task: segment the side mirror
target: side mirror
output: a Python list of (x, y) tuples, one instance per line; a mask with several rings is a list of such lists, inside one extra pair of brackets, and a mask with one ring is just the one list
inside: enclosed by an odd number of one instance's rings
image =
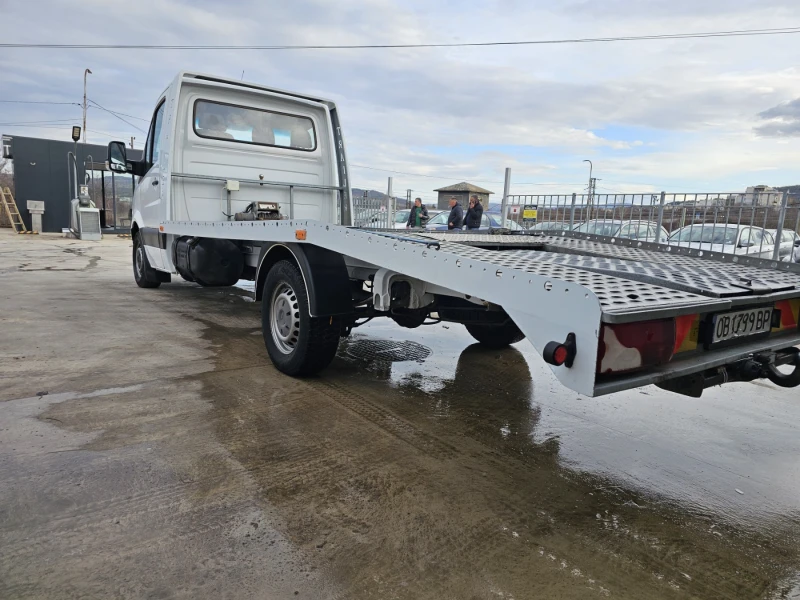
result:
[(794, 247), (799, 247), (800, 249), (800, 238), (796, 238), (794, 241)]
[(741, 240), (738, 245), (738, 247), (742, 248), (746, 248), (751, 247), (755, 245), (754, 243), (748, 240)]
[(118, 173), (124, 173), (128, 172), (128, 165), (126, 149), (124, 143), (119, 141), (109, 142), (108, 149), (108, 168), (112, 171)]

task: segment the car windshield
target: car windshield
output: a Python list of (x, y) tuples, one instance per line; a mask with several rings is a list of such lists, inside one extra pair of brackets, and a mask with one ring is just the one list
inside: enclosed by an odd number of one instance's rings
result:
[(581, 225), (574, 230), (578, 232), (606, 236), (612, 236), (616, 235), (620, 228), (620, 223), (611, 221), (606, 222), (600, 221), (590, 221)]
[(738, 228), (726, 227), (716, 227), (712, 224), (701, 227), (693, 226), (684, 228), (678, 231), (670, 237), (670, 241), (682, 242), (721, 244), (731, 245), (736, 243)]
[(447, 224), (447, 217), (449, 213), (443, 212), (437, 215), (429, 220), (428, 223), (430, 225), (443, 225)]
[(395, 223), (403, 223), (407, 222), (408, 218), (409, 218), (410, 210), (401, 210), (396, 212), (395, 217)]

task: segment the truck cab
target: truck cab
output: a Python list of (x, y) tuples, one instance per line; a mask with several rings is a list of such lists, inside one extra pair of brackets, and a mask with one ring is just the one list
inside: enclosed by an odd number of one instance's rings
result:
[(274, 216), (278, 218), (311, 219), (328, 223), (349, 224), (352, 207), (344, 150), (336, 106), (330, 101), (243, 82), (181, 71), (158, 99), (149, 126), (142, 161), (128, 161), (122, 142), (110, 144), (109, 165), (112, 170), (132, 172), (139, 177), (132, 203), (131, 235), (140, 240), (141, 253), (152, 269), (167, 274), (178, 274), (172, 247), (175, 241), (158, 229), (164, 221), (217, 222), (231, 221), (259, 204), (275, 205)]

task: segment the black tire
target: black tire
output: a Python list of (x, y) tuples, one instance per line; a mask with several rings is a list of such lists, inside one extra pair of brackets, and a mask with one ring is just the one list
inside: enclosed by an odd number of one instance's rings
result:
[(339, 344), (341, 325), (341, 317), (310, 317), (308, 295), (304, 280), (297, 266), (293, 262), (282, 260), (272, 266), (265, 280), (262, 299), (262, 332), (268, 353), (276, 368), (287, 375), (296, 376), (313, 375), (328, 366), (334, 358)]
[(137, 232), (133, 239), (133, 254), (132, 258), (134, 278), (137, 284), (141, 288), (156, 288), (160, 286), (161, 282), (157, 271), (150, 266), (147, 257), (142, 240), (140, 232)]
[(525, 336), (510, 318), (505, 323), (499, 324), (464, 324), (467, 330), (479, 343), (490, 348), (502, 348), (512, 344), (517, 343), (523, 340)]

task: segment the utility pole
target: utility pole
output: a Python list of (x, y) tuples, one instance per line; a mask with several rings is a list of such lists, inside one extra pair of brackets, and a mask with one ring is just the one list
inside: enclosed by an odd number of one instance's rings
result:
[(87, 68), (84, 72), (84, 83), (83, 106), (83, 143), (86, 143), (86, 125), (87, 103), (87, 74), (93, 74), (91, 70)]
[(594, 179), (592, 176), (593, 165), (592, 161), (588, 159), (584, 159), (582, 162), (588, 162), (590, 166), (589, 177), (589, 184), (587, 202), (587, 220), (591, 219), (591, 209), (594, 193)]
[(406, 207), (407, 209), (411, 208), (412, 203), (411, 199), (412, 195), (412, 189), (407, 189), (407, 198)]
[(131, 136), (130, 141), (130, 145), (131, 149), (134, 149), (134, 143), (135, 137), (133, 136)]

